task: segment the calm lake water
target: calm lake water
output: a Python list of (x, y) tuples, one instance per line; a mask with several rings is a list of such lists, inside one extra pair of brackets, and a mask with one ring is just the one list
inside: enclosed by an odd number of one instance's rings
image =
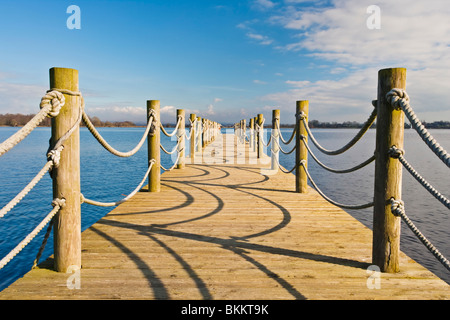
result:
[[(82, 128), (80, 133), (81, 145), (81, 190), (86, 198), (107, 202), (114, 202), (129, 194), (138, 185), (146, 171), (147, 164), (147, 150), (145, 146), (134, 156), (126, 159), (113, 156), (100, 145), (86, 128)], [(0, 208), (7, 204), (36, 174), (46, 162), (46, 152), (50, 135), (50, 128), (37, 128), (28, 137), (12, 150), (0, 158)], [(403, 197), (407, 214), (420, 230), (441, 252), (445, 257), (450, 258), (450, 227), (449, 210), (441, 204), (413, 179), (405, 170), (403, 176)], [(51, 211), (52, 185), (50, 177), (47, 173), (33, 190), (12, 210), (4, 217), (0, 219), (0, 259), (8, 254)], [(316, 164), (313, 159), (309, 158), (309, 171), (320, 188), (331, 198), (341, 203), (350, 204), (359, 204), (372, 201), (374, 163), (354, 173), (340, 175), (327, 172)], [(450, 182), (448, 168), (428, 149), (414, 130), (405, 130), (405, 157), (419, 173), (446, 197), (450, 197)], [(450, 273), (444, 268), (407, 227), (402, 222), (401, 250), (450, 284)], [(375, 147), (375, 130), (369, 130), (363, 139), (345, 154), (336, 156), (327, 156), (320, 153), (312, 146), (312, 150), (321, 161), (332, 168), (348, 168), (365, 160), (372, 155)], [(45, 233), (46, 226), (30, 244), (0, 271), (0, 291), (30, 270)], [(115, 148), (122, 151), (130, 150), (140, 140), (145, 128), (100, 128), (99, 132)], [(312, 131), (324, 148), (335, 149), (344, 145), (356, 134), (357, 130), (349, 129), (321, 129)], [(86, 229), (112, 209), (82, 204), (82, 230)], [(346, 210), (354, 217), (370, 228), (372, 227), (372, 208), (363, 210)], [(446, 150), (450, 150), (450, 130), (431, 130), (432, 134)], [(280, 164), (289, 169), (294, 166), (295, 154), (289, 155), (280, 154)], [(4, 127), (0, 129), (0, 141), (3, 141), (19, 129)], [(42, 257), (41, 262), (53, 253), (53, 240), (51, 236)], [(162, 134), (161, 139), (166, 149), (171, 150), (176, 143)], [(166, 168), (172, 165), (171, 156), (161, 153), (162, 163)], [(282, 129), (285, 139), (290, 137), (291, 129)], [(283, 146), (284, 151), (290, 150), (293, 145)]]

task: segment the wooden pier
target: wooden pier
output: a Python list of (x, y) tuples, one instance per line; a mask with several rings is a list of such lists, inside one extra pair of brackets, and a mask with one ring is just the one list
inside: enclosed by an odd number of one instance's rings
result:
[[(450, 168), (450, 156), (425, 129), (413, 112), (405, 89), (406, 68), (380, 69), (377, 100), (371, 102), (375, 108), (355, 137), (343, 147), (329, 151), (318, 144), (308, 125), (309, 100), (296, 101), (295, 126), (290, 139), (283, 139), (280, 127), (280, 110), (273, 110), (270, 139), (264, 138), (264, 114), (250, 119), (248, 136), (245, 119), (236, 124), (234, 133), (221, 134), (219, 123), (190, 114), (189, 134), (185, 131), (186, 117), (184, 109), (177, 109), (176, 127), (170, 134), (160, 122), (160, 100), (147, 100), (147, 126), (139, 143), (128, 152), (118, 151), (106, 142), (92, 124), (84, 110), (84, 99), (78, 88), (78, 70), (53, 67), (50, 71), (50, 89), (41, 100), (41, 111), (24, 127), (0, 144), (0, 156), (9, 151), (29, 134), (46, 116), (53, 117), (51, 143), (46, 164), (22, 191), (0, 210), (0, 218), (7, 214), (36, 184), (50, 170), (53, 182), (53, 208), (36, 228), (0, 261), (0, 270), (8, 263), (49, 223), (46, 238), (53, 227), (54, 254), (0, 293), (0, 299), (131, 299), (180, 300), (212, 299), (235, 300), (276, 300), (299, 299), (325, 300), (364, 299), (450, 299), (450, 286), (400, 251), (401, 220), (405, 223), (435, 257), (450, 271), (450, 262), (420, 232), (406, 214), (401, 195), (402, 166), (439, 201), (450, 209), (450, 201), (437, 191), (412, 168), (403, 156), (403, 133), (405, 116), (434, 154)], [(81, 120), (106, 150), (119, 157), (131, 157), (148, 141), (148, 168), (142, 182), (124, 199), (111, 203), (103, 203), (85, 198), (80, 189), (80, 151), (79, 127)], [(321, 152), (331, 155), (341, 154), (353, 146), (373, 124), (377, 118), (376, 147), (373, 157), (352, 168), (337, 170), (320, 164), (326, 170), (336, 173), (354, 172), (375, 160), (373, 202), (355, 205), (345, 205), (331, 200), (317, 188), (308, 171), (308, 154), (317, 161), (308, 146), (308, 138)], [(81, 202), (116, 208), (81, 234)], [(342, 209), (358, 209), (373, 207), (373, 232)], [(278, 161), (280, 151), (288, 154), (295, 151), (295, 165), (291, 170), (283, 168)], [(160, 133), (176, 138), (177, 144), (170, 152), (160, 144)], [(170, 168), (163, 168), (160, 151), (178, 156)], [(283, 151), (280, 142), (288, 146), (294, 137), (296, 146), (289, 152)], [(185, 153), (188, 138), (191, 144), (189, 158)], [(270, 146), (269, 157), (265, 155), (264, 146)]]
[(205, 150), (204, 155), (212, 156), (207, 163), (189, 164), (182, 170), (172, 170), (161, 175), (161, 192), (147, 192), (146, 186), (127, 202), (123, 203), (82, 233), (82, 270), (78, 273), (54, 272), (52, 258), (45, 261), (0, 293), (0, 299), (202, 299), (272, 300), (303, 299), (319, 300), (324, 299), (450, 299), (450, 286), (404, 254), (400, 253), (401, 272), (377, 274), (369, 268), (372, 260), (372, 231), (341, 209), (330, 204), (311, 188), (305, 193), (295, 193), (295, 174), (264, 174), (271, 164), (249, 163), (248, 156), (251, 152), (246, 144), (245, 154), (238, 154), (234, 161), (225, 162), (222, 139), (229, 141), (223, 134)]

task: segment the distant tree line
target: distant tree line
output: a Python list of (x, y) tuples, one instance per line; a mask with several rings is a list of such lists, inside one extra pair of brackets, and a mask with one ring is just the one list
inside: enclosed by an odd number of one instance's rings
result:
[[(20, 114), (11, 114), (0, 114), (0, 126), (9, 126), (13, 127), (18, 126), (22, 126), (29, 122), (35, 115), (33, 114), (26, 115)], [(354, 121), (346, 121), (341, 123), (335, 122), (321, 122), (317, 120), (312, 120), (308, 122), (310, 128), (360, 128), (365, 124)], [(134, 122), (128, 121), (113, 122), (109, 121), (101, 121), (98, 117), (94, 116), (89, 118), (95, 127), (133, 127), (138, 126)], [(429, 122), (423, 121), (422, 124), (429, 129), (450, 129), (450, 121), (439, 121)], [(51, 118), (45, 118), (39, 126), (43, 127), (47, 127), (51, 125)], [(293, 128), (295, 124), (281, 124), (281, 127), (288, 128)], [(175, 125), (169, 123), (164, 125), (166, 127), (172, 127)], [(410, 128), (410, 124), (405, 123), (405, 128)], [(375, 129), (376, 125), (376, 122), (370, 127)], [(224, 125), (224, 127), (233, 127), (233, 125)], [(270, 128), (272, 125), (265, 125), (266, 128)], [(80, 125), (85, 126), (83, 122)]]
[[(35, 115), (33, 114), (28, 115), (18, 114), (11, 114), (0, 114), (0, 126), (9, 126), (13, 127), (22, 126), (29, 122)], [(89, 117), (94, 126), (99, 127), (133, 127), (137, 125), (130, 121), (110, 122), (112, 121), (102, 121), (97, 117)], [(45, 118), (40, 124), (39, 126), (44, 127), (49, 127), (51, 124), (51, 118)], [(85, 126), (83, 122), (80, 125)]]
[[(312, 120), (308, 122), (309, 128), (362, 128), (365, 123), (361, 123), (354, 121), (346, 121), (341, 123), (335, 122), (321, 122), (317, 120)], [(450, 121), (439, 121), (429, 122), (423, 121), (422, 124), (428, 129), (450, 129)], [(288, 128), (292, 128), (296, 126), (293, 124), (281, 124), (281, 127)], [(411, 125), (409, 123), (405, 123), (404, 128), (411, 128)], [(370, 127), (371, 128), (376, 128), (376, 122)], [(272, 126), (264, 126), (269, 128)]]

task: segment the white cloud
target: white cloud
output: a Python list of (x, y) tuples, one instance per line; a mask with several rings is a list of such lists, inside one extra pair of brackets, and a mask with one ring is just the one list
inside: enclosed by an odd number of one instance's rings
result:
[(250, 32), (249, 32), (246, 34), (248, 38), (255, 40), (260, 44), (263, 45), (270, 45), (273, 41), (273, 40), (266, 36)]
[(258, 9), (263, 10), (272, 9), (276, 4), (273, 2), (269, 0), (255, 0), (254, 2), (254, 6)]
[[(306, 81), (286, 81), (292, 88), (287, 91), (269, 94), (263, 97), (262, 100), (267, 101), (272, 101), (277, 105), (287, 114), (292, 114), (297, 100), (308, 100), (310, 105), (310, 119), (318, 119), (322, 121), (336, 121), (355, 120), (363, 122), (373, 109), (371, 101), (376, 99), (377, 74), (377, 70), (373, 69), (366, 72), (353, 73), (346, 77), (338, 80), (319, 80), (314, 82)], [(293, 116), (290, 122), (294, 122)]]
[(214, 111), (214, 107), (211, 103), (210, 105), (208, 105), (207, 109), (206, 114), (212, 116), (210, 115), (214, 115), (217, 113)]
[[(27, 84), (10, 83), (6, 81), (0, 81), (0, 113), (10, 113), (33, 114), (37, 113), (39, 110), (39, 106), (41, 99), (45, 94), (48, 89), (47, 87), (37, 85)], [(6, 74), (2, 74), (1, 79), (2, 80), (10, 77)]]
[(447, 22), (450, 11), (447, 1), (439, 0), (432, 0), (426, 3), (406, 0), (400, 1), (380, 0), (377, 4), (381, 9), (381, 30), (371, 30), (367, 28), (366, 21), (370, 15), (366, 13), (366, 9), (373, 1), (348, 0), (344, 1), (334, 1), (334, 6), (320, 9), (300, 10), (291, 10), (276, 20), (286, 28), (300, 31), (300, 41), (290, 43), (285, 46), (285, 50), (308, 50), (313, 56), (345, 64), (374, 66), (384, 63), (400, 63), (411, 68), (419, 68), (424, 67), (431, 61), (449, 56), (450, 26)]
[(263, 85), (268, 83), (260, 80), (255, 79), (257, 80), (253, 80), (253, 83), (258, 84), (260, 84)]
[[(294, 41), (286, 43), (281, 48), (286, 51), (298, 52), (304, 57), (310, 57), (335, 63), (329, 69), (330, 78), (311, 82), (299, 79), (290, 79), (285, 83), (292, 87), (287, 91), (270, 94), (262, 98), (275, 101), (286, 108), (293, 109), (297, 100), (310, 100), (310, 112), (320, 120), (330, 120), (334, 117), (347, 121), (352, 113), (354, 120), (365, 121), (363, 114), (371, 111), (370, 101), (376, 98), (378, 69), (394, 67), (407, 67), (407, 90), (412, 100), (411, 104), (418, 114), (419, 118), (429, 121), (450, 119), (450, 26), (448, 19), (450, 12), (448, 1), (440, 0), (431, 0), (426, 2), (407, 0), (394, 1), (381, 0), (376, 3), (381, 8), (381, 30), (372, 30), (367, 27), (366, 20), (371, 15), (366, 12), (367, 7), (373, 4), (373, 0), (335, 0), (330, 7), (304, 7), (286, 6), (269, 20), (295, 33)], [(285, 2), (299, 2), (292, 0)]]

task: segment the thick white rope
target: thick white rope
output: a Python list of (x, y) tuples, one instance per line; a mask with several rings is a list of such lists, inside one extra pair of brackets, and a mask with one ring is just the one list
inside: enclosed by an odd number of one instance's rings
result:
[[(296, 166), (295, 166), (290, 170), (285, 169), (280, 165), (278, 157), (274, 157), (277, 165), (282, 172), (288, 174), (292, 172), (296, 169)], [(271, 153), (272, 154), (274, 154), (273, 150)]]
[(10, 261), (27, 245), (31, 242), (31, 241), (43, 228), (58, 212), (65, 204), (65, 199), (54, 199), (52, 203), (54, 208), (30, 234), (23, 240), (7, 255), (0, 261), (0, 270)]
[(278, 148), (282, 153), (287, 155), (292, 153), (296, 148), (296, 146), (295, 144), (291, 150), (287, 152), (283, 150), (279, 142), (275, 139), (274, 141), (275, 141), (278, 147)]
[(437, 190), (426, 180), (411, 166), (407, 160), (403, 157), (404, 151), (397, 148), (394, 145), (389, 151), (389, 155), (393, 158), (398, 159), (406, 170), (433, 196), (445, 206), (450, 210), (450, 200), (448, 199)]
[(173, 149), (171, 150), (173, 151), (168, 151), (164, 148), (162, 144), (160, 144), (160, 147), (163, 151), (164, 152), (167, 154), (172, 154), (178, 150), (178, 147), (181, 141), (181, 139), (178, 139), (177, 143)]
[(44, 166), (34, 178), (25, 186), (23, 190), (18, 193), (11, 201), (0, 210), (0, 218), (4, 217), (4, 216), (20, 202), (33, 188), (42, 178), (45, 174), (47, 172), (54, 166), (54, 162), (50, 160)]
[(348, 150), (358, 142), (364, 135), (376, 119), (377, 113), (377, 109), (375, 108), (363, 126), (360, 130), (355, 136), (354, 138), (341, 148), (336, 150), (328, 150), (322, 147), (317, 141), (311, 131), (309, 127), (308, 123), (304, 114), (298, 114), (299, 119), (303, 121), (309, 137), (316, 147), (322, 152), (328, 155), (337, 155), (343, 153)]
[(391, 211), (395, 216), (400, 216), (410, 229), (432, 254), (443, 264), (446, 269), (450, 271), (450, 264), (449, 260), (445, 258), (433, 244), (423, 235), (409, 218), (406, 214), (403, 201), (390, 198), (391, 206)]
[(388, 102), (394, 107), (402, 110), (410, 122), (412, 126), (416, 131), (422, 139), (435, 154), (450, 168), (450, 154), (444, 149), (440, 145), (433, 137), (423, 125), (414, 112), (411, 107), (409, 101), (409, 97), (405, 90), (396, 88), (393, 88), (386, 96)]
[(190, 124), (190, 131), (189, 135), (186, 134), (186, 130), (184, 134), (186, 138), (186, 140), (190, 140), (192, 136), (193, 132), (192, 128), (193, 128), (195, 124), (196, 126), (197, 119), (196, 119), (193, 121), (192, 122), (189, 118)]
[(178, 161), (180, 157), (181, 151), (183, 151), (183, 149), (179, 150), (176, 161), (174, 163), (172, 167), (167, 169), (168, 168), (165, 168), (161, 163), (160, 165), (161, 169), (165, 171), (169, 171), (173, 170), (178, 163)]
[(40, 111), (24, 126), (18, 131), (10, 137), (0, 144), (0, 156), (1, 156), (10, 150), (16, 145), (24, 139), (42, 122), (45, 117), (54, 117), (58, 115), (61, 108), (65, 103), (65, 99), (64, 95), (57, 91), (53, 90), (46, 93), (41, 100), (40, 107)]
[(318, 164), (323, 168), (328, 171), (338, 174), (350, 173), (358, 170), (366, 166), (375, 160), (375, 155), (371, 156), (370, 158), (359, 164), (351, 168), (347, 169), (343, 169), (339, 170), (340, 169), (334, 169), (329, 167), (324, 164), (317, 158), (309, 147), (304, 138), (306, 137), (302, 136), (301, 139), (303, 143), (306, 147), (308, 151), (308, 152), (316, 162)]
[(152, 124), (155, 116), (151, 115), (147, 124), (146, 130), (138, 143), (133, 149), (127, 152), (122, 152), (115, 149), (106, 142), (105, 140), (95, 128), (86, 113), (83, 110), (83, 120), (89, 130), (102, 146), (111, 153), (116, 156), (121, 157), (128, 157), (133, 156), (136, 152), (140, 150), (146, 139), (152, 127)]
[(146, 180), (151, 170), (152, 166), (156, 163), (156, 159), (152, 159), (149, 163), (150, 164), (144, 177), (137, 187), (126, 197), (120, 201), (107, 203), (103, 202), (101, 202), (85, 198), (82, 193), (81, 195), (81, 199), (82, 203), (84, 203), (97, 206), (106, 207), (117, 206), (127, 201), (131, 198), (139, 191)]
[(372, 202), (366, 204), (358, 205), (345, 205), (337, 202), (331, 199), (324, 194), (317, 186), (314, 181), (311, 177), (305, 165), (305, 163), (303, 159), (300, 163), (304, 169), (306, 173), (308, 178), (313, 186), (320, 195), (326, 200), (332, 204), (339, 207), (346, 209), (363, 209), (371, 207), (375, 204)]
[(178, 130), (178, 126), (179, 127), (181, 122), (183, 118), (182, 116), (178, 116), (177, 124), (176, 125), (173, 132), (169, 134), (165, 129), (161, 122), (160, 126), (161, 130), (166, 136), (170, 137), (176, 134)]
[(296, 135), (296, 128), (295, 126), (292, 132), (291, 137), (287, 140), (284, 139), (282, 134), (281, 129), (278, 123), (278, 121), (276, 121), (276, 130), (278, 130), (279, 134), (279, 136), (282, 142), (287, 145), (291, 143), (293, 139)]

